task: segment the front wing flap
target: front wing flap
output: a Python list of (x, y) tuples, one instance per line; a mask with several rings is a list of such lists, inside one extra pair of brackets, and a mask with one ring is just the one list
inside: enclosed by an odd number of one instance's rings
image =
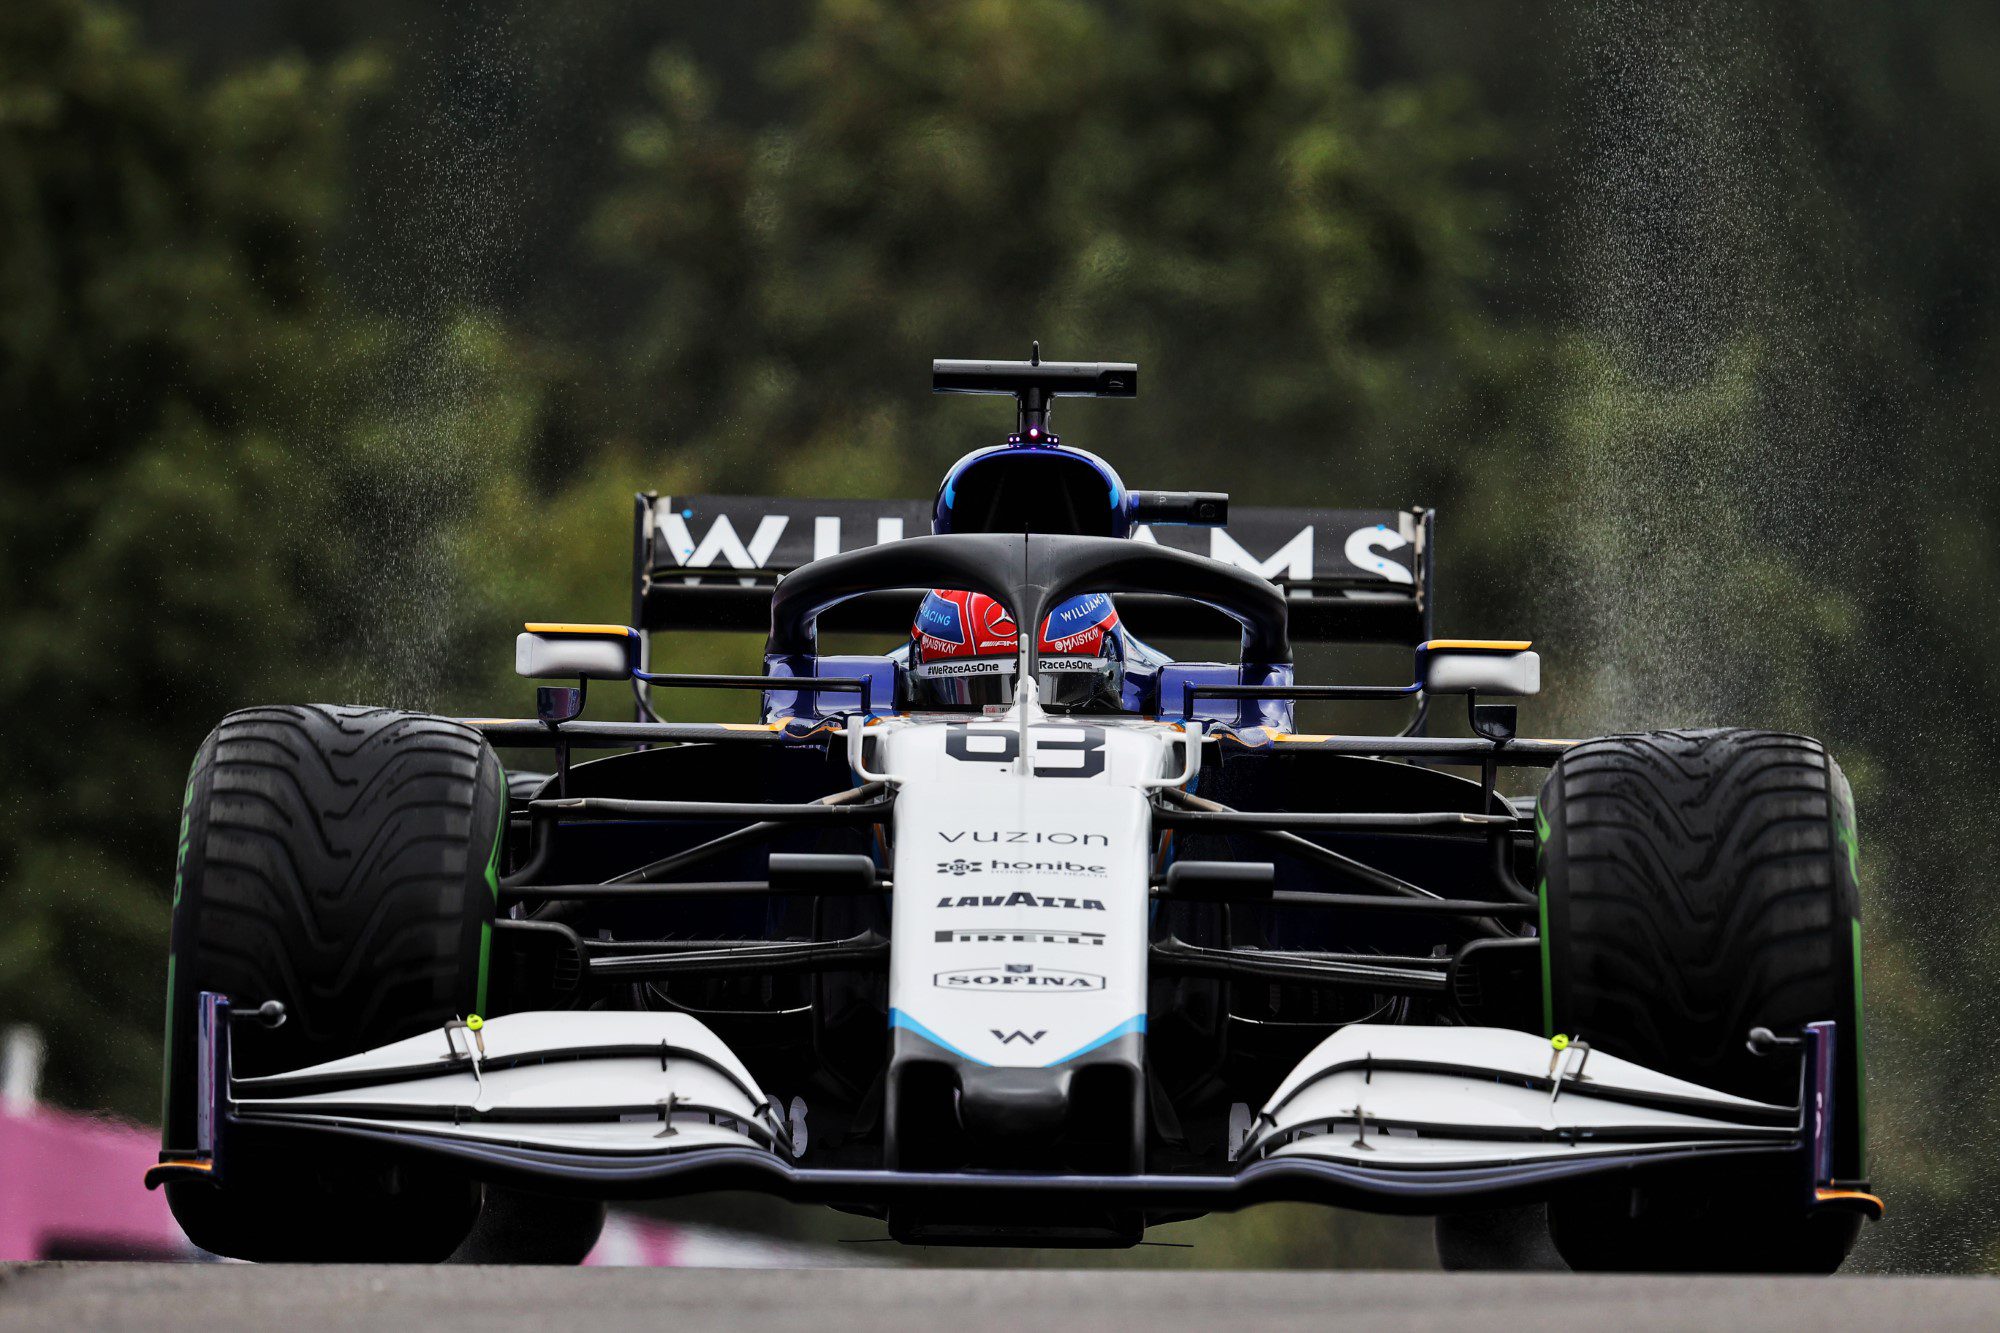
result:
[(1516, 1031), (1470, 1027), (1432, 1028), (1353, 1025), (1330, 1036), (1299, 1065), (1261, 1110), (1239, 1155), (1247, 1160), (1306, 1157), (1403, 1169), (1504, 1167), (1511, 1164), (1719, 1148), (1790, 1149), (1800, 1141), (1799, 1111), (1714, 1091), (1590, 1049), (1584, 1042), (1557, 1044)]
[(1879, 1217), (1880, 1200), (1830, 1180), (1832, 1023), (1813, 1024), (1806, 1034), (1800, 1108), (1734, 1098), (1584, 1049), (1553, 1053), (1548, 1041), (1501, 1029), (1349, 1027), (1316, 1048), (1259, 1112), (1235, 1160), (1204, 1173), (1076, 1175), (1010, 1171), (908, 1171), (805, 1168), (792, 1159), (791, 1125), (715, 1035), (689, 1015), (665, 1013), (529, 1013), (491, 1019), (476, 1033), (461, 1025), (285, 1075), (233, 1080), (229, 1070), (230, 1007), (225, 997), (205, 993), (199, 1033), (207, 1105), (194, 1152), (169, 1154), (147, 1174), (148, 1186), (190, 1176), (226, 1183), (239, 1138), (282, 1139), (304, 1154), (329, 1138), (454, 1161), (480, 1179), (603, 1198), (657, 1197), (721, 1189), (748, 1189), (800, 1201), (876, 1206), (912, 1199), (935, 1205), (1131, 1206), (1145, 1209), (1227, 1211), (1269, 1201), (1302, 1201), (1396, 1213), (1432, 1213), (1530, 1200), (1586, 1175), (1721, 1158), (1795, 1161), (1803, 1206), (1851, 1207)]

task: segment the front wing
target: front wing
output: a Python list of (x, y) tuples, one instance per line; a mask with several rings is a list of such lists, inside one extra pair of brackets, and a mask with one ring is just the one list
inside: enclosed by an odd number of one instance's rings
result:
[(1803, 1207), (1842, 1207), (1880, 1216), (1880, 1201), (1831, 1179), (1833, 1023), (1814, 1024), (1804, 1034), (1800, 1106), (1771, 1106), (1702, 1088), (1578, 1046), (1556, 1052), (1547, 1041), (1504, 1029), (1350, 1026), (1321, 1043), (1257, 1114), (1233, 1161), (1191, 1174), (1066, 1174), (1025, 1171), (912, 1171), (805, 1168), (792, 1155), (802, 1127), (763, 1094), (734, 1055), (697, 1019), (677, 1013), (527, 1013), (491, 1019), (476, 1032), (461, 1025), (285, 1075), (232, 1078), (228, 1034), (234, 1016), (225, 996), (203, 994), (199, 1033), (202, 1098), (198, 1152), (154, 1166), (147, 1185), (191, 1177), (226, 1182), (243, 1141), (305, 1154), (332, 1139), (454, 1162), (478, 1178), (551, 1192), (610, 1198), (656, 1197), (725, 1189), (751, 1190), (796, 1200), (879, 1208), (897, 1203), (1058, 1211), (1075, 1203), (1156, 1211), (1228, 1211), (1267, 1201), (1303, 1201), (1394, 1213), (1435, 1213), (1532, 1200), (1585, 1176), (1717, 1159), (1794, 1165)]

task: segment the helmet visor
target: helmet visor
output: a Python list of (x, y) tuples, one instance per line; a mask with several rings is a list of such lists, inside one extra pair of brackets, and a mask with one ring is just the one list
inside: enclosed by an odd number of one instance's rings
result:
[(911, 707), (918, 709), (957, 710), (1009, 705), (1013, 702), (1017, 660), (1014, 656), (948, 659), (912, 665), (908, 673)]
[(1054, 712), (1115, 711), (1121, 707), (1122, 664), (1113, 658), (1097, 656), (1056, 657), (1044, 656), (1040, 660), (1037, 672), (1038, 694), (1043, 707)]

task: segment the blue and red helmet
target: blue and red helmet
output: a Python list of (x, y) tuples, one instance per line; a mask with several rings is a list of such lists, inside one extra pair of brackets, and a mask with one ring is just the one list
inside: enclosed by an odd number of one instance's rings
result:
[[(1011, 705), (1019, 662), (1019, 630), (1007, 609), (989, 596), (957, 590), (933, 590), (922, 601), (912, 626), (908, 673), (910, 705), (918, 709), (968, 709)], [(1045, 618), (1038, 640), (1038, 682), (1041, 704), (1052, 711), (1115, 711), (1121, 707), (1125, 652), (1117, 611), (1108, 594), (1090, 594), (1064, 601)]]

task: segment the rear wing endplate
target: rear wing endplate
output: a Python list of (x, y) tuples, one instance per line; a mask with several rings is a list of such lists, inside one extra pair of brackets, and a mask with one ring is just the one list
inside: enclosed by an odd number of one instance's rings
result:
[[(809, 500), (724, 496), (664, 496), (645, 491), (635, 497), (632, 624), (646, 631), (684, 629), (768, 630), (770, 595), (778, 577), (818, 557), (930, 532), (930, 505), (917, 500)], [(1414, 645), (1431, 637), (1435, 511), (1236, 507), (1225, 527), (1142, 526), (1134, 537), (1232, 563), (1268, 578), (1286, 592), (1293, 640)], [(1234, 640), (1240, 630), (1228, 617), (1170, 597), (1120, 596), (1120, 614), (1142, 638)], [(911, 592), (873, 594), (839, 606), (822, 618), (825, 629), (892, 634), (907, 633), (916, 601)]]

